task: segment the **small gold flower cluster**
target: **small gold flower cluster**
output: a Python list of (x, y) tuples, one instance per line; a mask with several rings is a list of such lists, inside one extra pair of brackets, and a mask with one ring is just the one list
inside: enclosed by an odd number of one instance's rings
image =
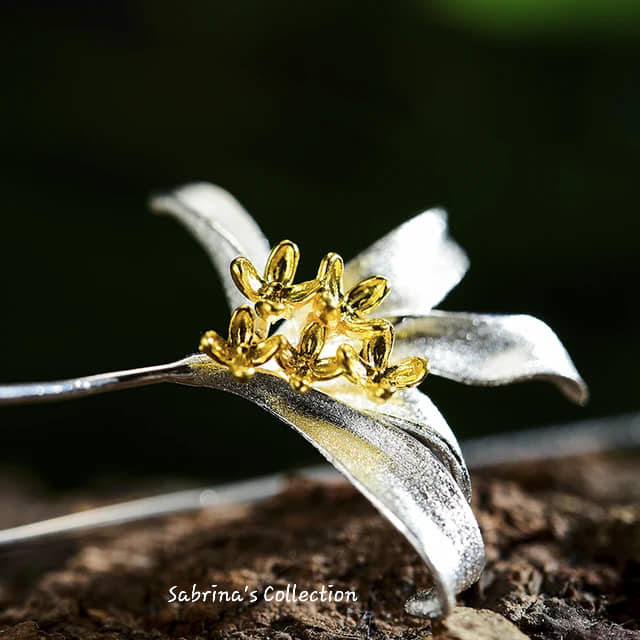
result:
[[(343, 375), (351, 382), (365, 389), (374, 399), (382, 401), (389, 399), (395, 391), (414, 386), (422, 382), (428, 373), (428, 361), (420, 357), (410, 357), (390, 366), (389, 361), (394, 339), (393, 329), (389, 321), (365, 317), (389, 294), (389, 285), (384, 277), (373, 276), (362, 281), (345, 293), (343, 286), (344, 263), (339, 255), (330, 252), (322, 260), (315, 279), (297, 284), (293, 282), (300, 258), (299, 249), (292, 241), (284, 240), (271, 249), (262, 278), (248, 259), (241, 257), (234, 259), (230, 268), (234, 283), (253, 305), (241, 305), (232, 313), (227, 340), (214, 331), (207, 331), (200, 341), (200, 351), (229, 368), (231, 375), (239, 381), (249, 380), (259, 367), (274, 358), (294, 390), (303, 393), (308, 391), (314, 382), (329, 380)], [(270, 326), (275, 320), (291, 318), (293, 311), (308, 306), (307, 319), (297, 345), (293, 347), (283, 334), (269, 335)], [(345, 336), (361, 344), (359, 353), (350, 343), (339, 344), (333, 356), (321, 357), (328, 339), (334, 336)]]

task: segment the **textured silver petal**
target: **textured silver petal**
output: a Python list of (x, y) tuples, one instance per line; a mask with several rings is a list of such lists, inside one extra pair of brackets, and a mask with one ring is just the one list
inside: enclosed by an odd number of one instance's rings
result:
[[(446, 615), (455, 604), (455, 595), (477, 581), (484, 564), (484, 548), (479, 529), (465, 495), (447, 466), (441, 462), (441, 447), (428, 425), (423, 425), (423, 430), (401, 428), (380, 414), (365, 412), (343, 403), (318, 390), (302, 395), (294, 392), (284, 380), (273, 374), (259, 372), (250, 382), (242, 384), (233, 380), (226, 369), (204, 356), (193, 356), (172, 364), (87, 377), (55, 383), (37, 383), (0, 386), (0, 404), (65, 399), (147, 384), (174, 382), (191, 386), (215, 388), (236, 394), (257, 404), (290, 425), (311, 443), (367, 497), (382, 514), (390, 520), (415, 548), (431, 571), (435, 589), (415, 595), (406, 605), (411, 614), (429, 616)], [(404, 415), (405, 407), (389, 409), (386, 415), (399, 419)], [(446, 436), (448, 427), (438, 426)], [(454, 456), (451, 464), (455, 467), (458, 463)]]
[(448, 235), (447, 214), (443, 209), (435, 208), (421, 213), (393, 230), (348, 262), (345, 268), (344, 279), (347, 288), (372, 275), (383, 275), (391, 284), (391, 291), (385, 300), (375, 312), (376, 316), (424, 314), (440, 302), (461, 279), (470, 265), (464, 250)]
[(449, 614), (455, 603), (455, 595), (477, 581), (484, 565), (484, 547), (478, 526), (465, 496), (450, 472), (424, 442), (387, 421), (357, 410), (316, 389), (302, 395), (292, 391), (285, 381), (272, 374), (259, 373), (247, 384), (236, 383), (222, 367), (211, 362), (193, 359), (193, 378), (182, 376), (179, 383), (197, 386), (208, 386), (237, 394), (259, 405), (291, 426), (313, 445), (366, 496), (379, 511), (407, 538), (429, 567), (434, 584), (434, 589), (414, 595), (406, 605), (411, 614), (432, 617)]
[(372, 400), (357, 387), (343, 378), (338, 378), (331, 381), (317, 384), (318, 388), (327, 394), (359, 411), (371, 416), (376, 420), (390, 424), (406, 431), (428, 446), (431, 450), (447, 468), (455, 479), (469, 501), (471, 496), (471, 483), (468, 471), (458, 442), (447, 422), (431, 400), (417, 388), (397, 392), (388, 400), (382, 404)]
[(582, 405), (588, 400), (588, 389), (556, 334), (543, 321), (527, 315), (502, 315), (433, 311), (427, 315), (392, 319), (396, 333), (394, 356), (400, 358), (411, 355), (423, 355), (429, 359), (431, 373), (468, 384), (494, 386), (532, 379), (551, 380), (570, 400)]
[(171, 192), (153, 197), (150, 202), (153, 211), (172, 214), (192, 232), (207, 252), (215, 267), (222, 282), (229, 306), (232, 309), (246, 302), (244, 296), (238, 291), (230, 277), (229, 266), (234, 257), (243, 256), (251, 260), (258, 271), (262, 274), (270, 249), (269, 242), (255, 221), (233, 196), (221, 188), (209, 183), (194, 183), (178, 188)]

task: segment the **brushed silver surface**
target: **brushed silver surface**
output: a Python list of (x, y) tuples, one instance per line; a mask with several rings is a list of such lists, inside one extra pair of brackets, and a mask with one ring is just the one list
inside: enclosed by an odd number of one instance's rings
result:
[(449, 236), (446, 211), (434, 207), (408, 220), (381, 238), (346, 264), (344, 277), (347, 288), (372, 275), (382, 275), (390, 282), (391, 292), (376, 311), (376, 316), (386, 317), (395, 315), (424, 314), (439, 303), (462, 278), (469, 267), (469, 261), (465, 251)]
[(420, 438), (376, 415), (364, 413), (314, 388), (305, 395), (294, 392), (286, 381), (273, 374), (259, 373), (246, 384), (235, 382), (220, 365), (206, 363), (194, 369), (193, 378), (180, 376), (180, 383), (221, 389), (241, 396), (255, 403), (287, 423), (319, 450), (325, 458), (347, 477), (410, 542), (429, 567), (434, 584), (433, 590), (416, 594), (407, 604), (409, 613), (433, 617), (448, 614), (455, 604), (455, 595), (477, 581), (484, 566), (484, 546), (478, 526), (465, 495), (452, 474), (427, 444), (432, 436), (438, 442), (436, 450), (441, 447), (439, 434), (432, 435), (426, 424)]
[(584, 406), (588, 399), (588, 389), (556, 334), (543, 321), (528, 315), (500, 315), (433, 311), (426, 315), (392, 319), (396, 334), (395, 354), (399, 359), (408, 355), (421, 355), (428, 358), (431, 373), (467, 384), (493, 386), (535, 379), (550, 380), (573, 402)]

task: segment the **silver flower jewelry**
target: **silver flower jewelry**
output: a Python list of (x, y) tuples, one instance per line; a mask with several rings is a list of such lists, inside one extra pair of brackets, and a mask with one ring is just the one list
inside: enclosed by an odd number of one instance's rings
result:
[(430, 399), (415, 387), (429, 373), (470, 384), (491, 386), (538, 378), (553, 381), (570, 400), (584, 405), (589, 391), (557, 337), (544, 322), (527, 315), (493, 315), (438, 311), (432, 309), (460, 281), (469, 266), (465, 252), (448, 236), (445, 211), (430, 209), (399, 226), (346, 264), (333, 252), (324, 257), (314, 280), (294, 282), (300, 255), (296, 244), (285, 240), (272, 248), (256, 222), (229, 193), (211, 184), (190, 184), (151, 200), (153, 210), (173, 214), (197, 237), (214, 263), (233, 313), (226, 338), (211, 330), (203, 335), (199, 353), (170, 364), (59, 381), (0, 386), (0, 405), (60, 400), (131, 387), (166, 382), (224, 390), (246, 398), (283, 420), (310, 442), (386, 516), (410, 542), (429, 567), (434, 587), (411, 597), (405, 607), (410, 614), (432, 617), (447, 615), (455, 605), (455, 596), (478, 580), (485, 561), (483, 540), (469, 504), (471, 489), (468, 471), (455, 435)]

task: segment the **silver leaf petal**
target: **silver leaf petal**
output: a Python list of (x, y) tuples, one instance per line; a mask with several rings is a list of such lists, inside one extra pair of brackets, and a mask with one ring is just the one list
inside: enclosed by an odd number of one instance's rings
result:
[(528, 315), (502, 315), (433, 311), (427, 315), (392, 319), (396, 333), (394, 356), (398, 358), (413, 355), (423, 355), (429, 359), (431, 373), (468, 384), (494, 386), (532, 379), (551, 380), (570, 400), (582, 405), (588, 400), (588, 389), (556, 334), (542, 321)]
[(192, 232), (207, 252), (215, 267), (222, 282), (229, 306), (232, 309), (246, 302), (244, 296), (238, 291), (230, 277), (229, 265), (236, 256), (244, 256), (251, 260), (258, 271), (262, 274), (270, 249), (269, 242), (255, 221), (236, 199), (226, 191), (212, 184), (206, 183), (194, 183), (178, 188), (171, 192), (153, 197), (150, 203), (154, 211), (172, 214)]
[(224, 368), (210, 361), (194, 358), (192, 363), (193, 377), (181, 376), (179, 383), (226, 390), (250, 400), (290, 425), (312, 444), (365, 495), (380, 512), (407, 538), (429, 567), (434, 584), (433, 590), (415, 595), (407, 604), (407, 610), (414, 615), (434, 616), (447, 615), (455, 604), (455, 595), (472, 584), (478, 579), (484, 565), (484, 547), (478, 526), (464, 494), (449, 471), (423, 441), (374, 414), (363, 413), (315, 389), (303, 395), (292, 391), (284, 380), (272, 374), (259, 373), (247, 384), (236, 383)]
[(347, 288), (372, 275), (383, 275), (391, 284), (391, 291), (385, 300), (375, 312), (376, 316), (424, 314), (440, 302), (461, 279), (470, 265), (465, 252), (448, 234), (447, 215), (443, 209), (435, 208), (421, 213), (393, 230), (348, 262), (345, 268), (344, 279)]
[(471, 480), (459, 444), (449, 425), (429, 397), (416, 388), (396, 392), (390, 399), (382, 404), (372, 400), (357, 387), (343, 378), (338, 378), (328, 382), (318, 383), (317, 387), (332, 397), (376, 419), (393, 425), (406, 431), (428, 446), (453, 475), (467, 499), (471, 498)]

